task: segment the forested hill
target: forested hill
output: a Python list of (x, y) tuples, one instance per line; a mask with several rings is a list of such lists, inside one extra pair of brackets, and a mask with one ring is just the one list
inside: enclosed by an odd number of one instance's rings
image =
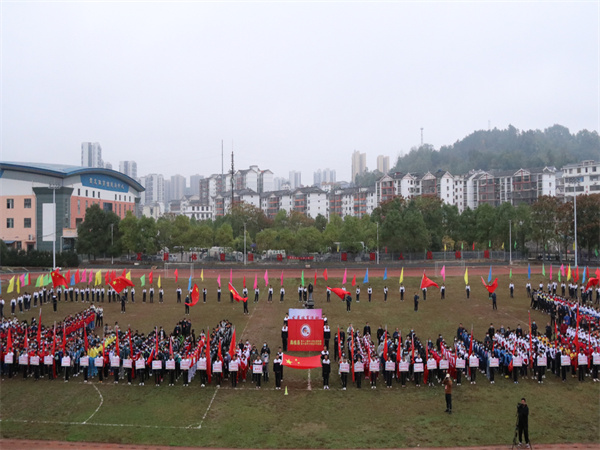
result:
[(413, 148), (407, 155), (400, 157), (392, 171), (425, 173), (429, 171), (433, 173), (439, 169), (446, 170), (453, 174), (463, 174), (472, 169), (488, 170), (493, 169), (512, 169), (554, 166), (559, 169), (565, 164), (591, 159), (600, 160), (600, 137), (596, 131), (592, 132), (585, 130), (580, 131), (576, 134), (571, 134), (568, 128), (560, 125), (555, 125), (542, 131), (538, 130), (520, 131), (511, 125), (506, 129), (481, 130), (476, 131), (450, 146), (442, 146), (439, 151), (426, 144), (418, 148)]

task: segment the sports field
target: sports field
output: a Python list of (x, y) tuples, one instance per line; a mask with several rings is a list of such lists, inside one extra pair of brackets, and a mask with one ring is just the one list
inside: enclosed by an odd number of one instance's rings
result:
[[(283, 385), (288, 387), (288, 394), (273, 389), (273, 380), (258, 391), (249, 381), (233, 391), (226, 381), (221, 388), (200, 386), (195, 379), (188, 387), (163, 385), (158, 388), (149, 382), (144, 386), (96, 382), (84, 384), (80, 376), (65, 384), (62, 380), (3, 380), (0, 392), (1, 437), (13, 438), (218, 447), (346, 448), (423, 446), (511, 445), (515, 427), (517, 401), (526, 396), (530, 410), (529, 427), (532, 443), (600, 443), (600, 385), (587, 378), (583, 384), (571, 377), (563, 384), (549, 372), (543, 385), (525, 378), (517, 385), (499, 376), (493, 386), (480, 374), (476, 385), (455, 386), (453, 393), (454, 415), (446, 415), (443, 386), (417, 388), (411, 383), (404, 390), (396, 383), (393, 389), (357, 389), (352, 385), (343, 392), (334, 363), (329, 391), (323, 391), (320, 370), (301, 371), (285, 368)], [(475, 339), (482, 340), (489, 325), (527, 328), (528, 300), (525, 293), (527, 267), (512, 270), (516, 289), (515, 299), (508, 298), (508, 268), (494, 266), (494, 277), (498, 276), (498, 311), (493, 311), (479, 277), (487, 278), (489, 267), (469, 268), (471, 299), (466, 301), (462, 269), (447, 270), (446, 300), (440, 300), (438, 291), (430, 288), (426, 301), (421, 301), (418, 313), (413, 311), (412, 294), (419, 288), (421, 269), (404, 272), (405, 301), (400, 303), (398, 292), (400, 269), (388, 270), (388, 279), (384, 281), (382, 266), (377, 270), (369, 269), (369, 280), (375, 294), (370, 304), (362, 282), (366, 268), (348, 269), (349, 281), (355, 273), (362, 290), (360, 303), (352, 302), (352, 312), (347, 314), (345, 305), (334, 296), (327, 304), (322, 269), (317, 272), (316, 304), (327, 316), (333, 331), (350, 323), (361, 329), (368, 320), (374, 333), (379, 325), (401, 329), (404, 336), (413, 328), (421, 340), (436, 339), (439, 333), (451, 342), (460, 321), (467, 329), (473, 325)], [(244, 274), (251, 294), (256, 273), (262, 296), (258, 304), (249, 301), (250, 315), (243, 315), (241, 304), (230, 303), (225, 287), (230, 275), (228, 270), (204, 270), (204, 283), (196, 269), (194, 282), (208, 289), (208, 303), (200, 302), (190, 310), (194, 330), (212, 328), (220, 319), (228, 319), (236, 326), (238, 342), (247, 339), (259, 346), (266, 341), (274, 352), (281, 345), (280, 330), (286, 310), (299, 306), (297, 291), (302, 268), (284, 271), (286, 298), (281, 305), (278, 296), (281, 270), (268, 270), (275, 293), (273, 303), (267, 303), (262, 270), (234, 270), (234, 284), (240, 291)], [(138, 279), (145, 272), (132, 272), (136, 287), (136, 304), (127, 304), (127, 314), (120, 314), (120, 304), (104, 303), (104, 323), (147, 332), (158, 325), (169, 331), (184, 314), (183, 304), (176, 304), (173, 274), (161, 279), (166, 293), (165, 303), (142, 304)], [(47, 325), (85, 307), (80, 303), (60, 303), (56, 314), (45, 306), (42, 321)], [(329, 271), (329, 286), (340, 287), (343, 270)], [(224, 289), (222, 303), (216, 303), (216, 278), (220, 273)], [(542, 331), (549, 317), (533, 310), (532, 317)], [(179, 271), (181, 288), (187, 288), (187, 274)], [(305, 282), (313, 281), (314, 269), (305, 269)], [(387, 303), (383, 302), (383, 285), (391, 288)], [(442, 279), (430, 270), (426, 274), (438, 284)], [(539, 273), (530, 279), (534, 287), (542, 278)], [(34, 309), (26, 319), (39, 315)], [(162, 272), (154, 271), (155, 281)]]

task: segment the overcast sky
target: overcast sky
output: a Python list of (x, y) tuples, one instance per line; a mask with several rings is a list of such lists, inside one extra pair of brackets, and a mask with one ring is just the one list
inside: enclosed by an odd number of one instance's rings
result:
[(350, 178), (351, 154), (354, 149), (367, 153), (367, 167), (375, 169), (377, 154), (389, 155), (391, 162), (420, 142), (420, 127), (424, 128), (424, 141), (437, 147), (455, 142), (475, 130), (512, 125), (520, 129), (542, 129), (559, 122), (575, 132), (581, 129), (599, 130), (599, 3), (595, 1), (575, 3), (495, 3), (483, 2), (389, 3), (198, 3), (0, 3), (2, 26), (1, 158), (6, 161), (39, 161), (79, 165), (81, 141), (101, 142), (104, 159), (118, 169), (119, 160), (137, 160), (139, 175), (156, 172), (166, 176), (221, 173), (221, 139), (225, 144), (225, 171), (229, 167), (231, 148), (235, 149), (236, 169), (254, 164), (287, 178), (289, 170), (301, 170), (303, 184), (312, 184), (314, 169), (336, 168), (338, 180)]

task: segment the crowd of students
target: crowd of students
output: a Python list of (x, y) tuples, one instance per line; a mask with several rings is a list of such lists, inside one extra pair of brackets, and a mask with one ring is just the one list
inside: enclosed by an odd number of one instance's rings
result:
[[(280, 388), (283, 377), (283, 349), (287, 349), (287, 322), (282, 330), (283, 343), (271, 361), (271, 352), (267, 342), (259, 349), (248, 341), (237, 343), (233, 326), (228, 320), (222, 321), (206, 334), (203, 329), (197, 336), (188, 319), (179, 321), (171, 332), (158, 328), (146, 334), (119, 327), (118, 323), (111, 327), (103, 324), (104, 289), (69, 289), (53, 291), (44, 288), (31, 294), (23, 294), (23, 313), (40, 304), (59, 300), (91, 302), (89, 308), (51, 327), (40, 326), (34, 317), (29, 323), (15, 318), (3, 319), (0, 330), (0, 370), (3, 376), (20, 375), (38, 380), (43, 377), (68, 379), (81, 375), (86, 382), (90, 379), (136, 382), (143, 385), (151, 376), (158, 387), (167, 377), (171, 386), (181, 378), (184, 386), (197, 377), (202, 387), (211, 382), (219, 384), (227, 378), (235, 388), (238, 382), (249, 380), (258, 388), (268, 381), (270, 371), (274, 373), (276, 388)], [(373, 334), (368, 323), (360, 330), (350, 324), (347, 329), (334, 332), (332, 358), (329, 353), (331, 330), (325, 320), (325, 345), (321, 354), (323, 387), (328, 390), (332, 364), (336, 362), (343, 390), (351, 379), (359, 389), (364, 378), (369, 380), (371, 388), (376, 389), (378, 379), (382, 378), (389, 389), (395, 381), (404, 387), (407, 383), (436, 385), (449, 372), (459, 385), (464, 377), (476, 384), (478, 371), (494, 384), (496, 375), (510, 378), (517, 384), (520, 378), (535, 378), (541, 384), (549, 371), (566, 382), (568, 373), (583, 381), (587, 375), (597, 382), (600, 363), (599, 310), (590, 305), (577, 302), (577, 288), (569, 289), (570, 299), (556, 294), (557, 286), (549, 283), (547, 292), (526, 287), (532, 306), (550, 316), (547, 325), (541, 331), (534, 320), (524, 331), (519, 324), (514, 330), (502, 326), (497, 329), (491, 324), (482, 342), (473, 338), (473, 334), (460, 325), (455, 336), (450, 342), (440, 335), (435, 341), (422, 341), (413, 330), (403, 336), (398, 328), (391, 333), (381, 327)], [(135, 290), (125, 291), (120, 296), (109, 288), (108, 301), (135, 300)], [(304, 291), (299, 289), (299, 300), (304, 301)], [(181, 303), (181, 290), (177, 289), (177, 299)], [(586, 292), (585, 299), (593, 300)]]

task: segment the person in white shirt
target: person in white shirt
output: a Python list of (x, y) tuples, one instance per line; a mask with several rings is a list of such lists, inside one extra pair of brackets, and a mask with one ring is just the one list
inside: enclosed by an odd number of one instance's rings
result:
[(368, 295), (368, 301), (371, 302), (372, 298), (372, 288), (373, 287), (369, 286), (367, 291)]
[(388, 289), (387, 285), (385, 286), (384, 287), (384, 302), (387, 302)]
[(405, 288), (403, 284), (401, 284), (399, 289), (400, 295), (400, 300), (403, 301), (404, 301), (404, 298)]
[(273, 294), (273, 289), (271, 285), (270, 284), (268, 291), (268, 302), (272, 302)]
[(280, 302), (283, 302), (284, 301), (285, 291), (284, 287), (282, 286), (280, 290)]
[(359, 285), (357, 285), (356, 290), (356, 302), (358, 303), (360, 300), (360, 289)]

